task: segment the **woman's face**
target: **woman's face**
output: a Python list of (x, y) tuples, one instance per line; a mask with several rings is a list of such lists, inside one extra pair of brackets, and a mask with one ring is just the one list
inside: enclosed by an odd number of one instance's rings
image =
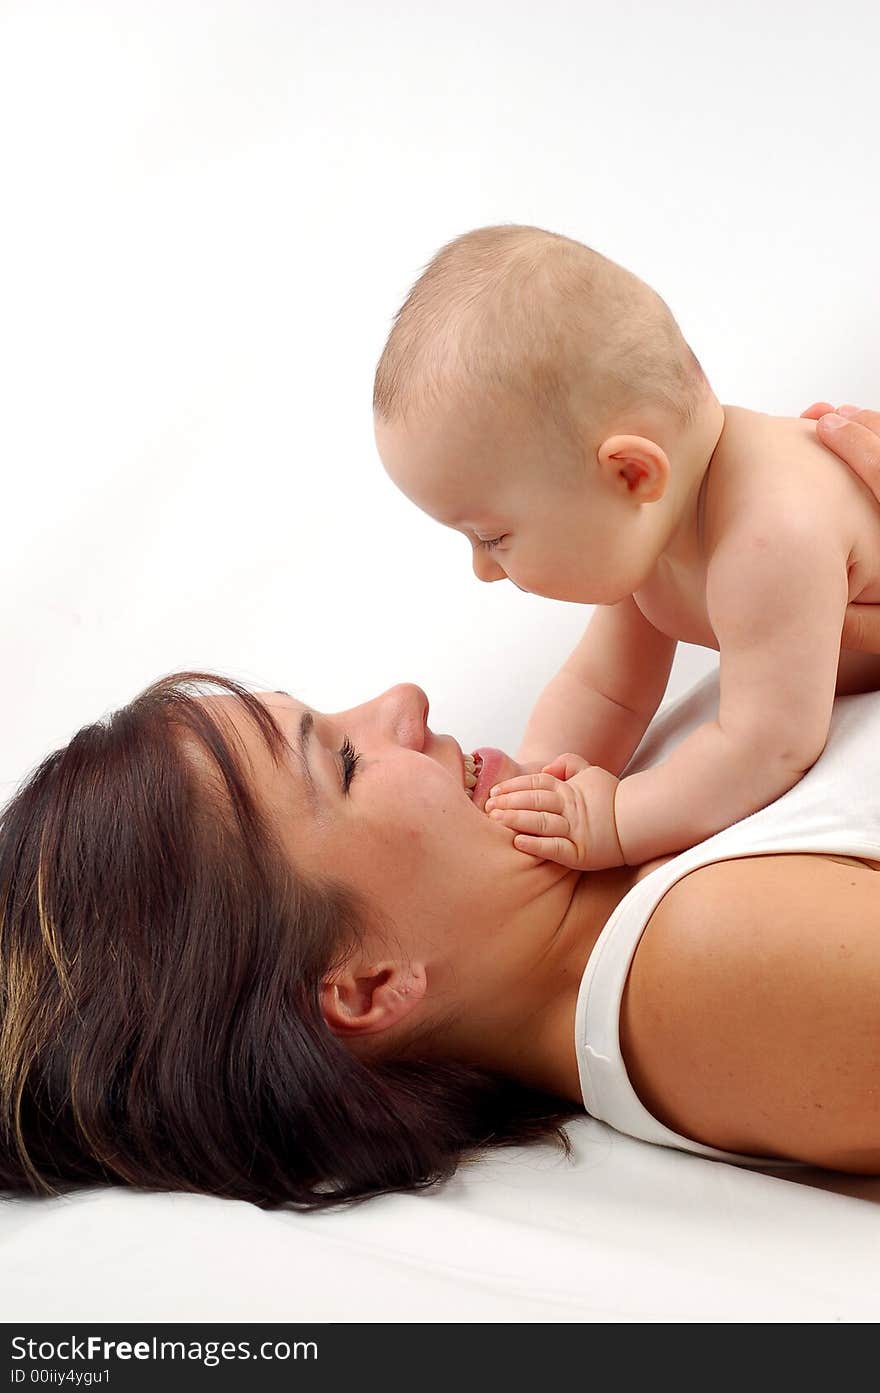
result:
[(513, 848), (511, 832), (482, 813), (491, 783), (520, 772), (521, 766), (502, 753), (486, 751), (483, 773), (472, 798), (466, 793), (462, 750), (452, 736), (433, 732), (427, 724), (429, 702), (421, 687), (404, 683), (353, 709), (332, 714), (313, 712), (285, 692), (257, 693), (279, 723), (293, 751), (284, 767), (276, 767), (258, 732), (236, 698), (223, 695), (202, 698), (221, 707), (247, 748), (259, 793), (271, 807), (294, 866), (304, 875), (340, 881), (370, 902), (406, 950), (451, 969), (478, 958), (515, 922), (517, 911), (565, 874), (561, 867), (526, 856)]

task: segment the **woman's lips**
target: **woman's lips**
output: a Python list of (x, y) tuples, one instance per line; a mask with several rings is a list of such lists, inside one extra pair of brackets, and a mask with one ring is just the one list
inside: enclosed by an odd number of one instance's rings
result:
[(519, 766), (504, 752), (492, 747), (479, 747), (473, 753), (479, 756), (482, 763), (471, 798), (474, 805), (483, 812), (491, 788), (501, 779), (513, 776), (519, 772)]

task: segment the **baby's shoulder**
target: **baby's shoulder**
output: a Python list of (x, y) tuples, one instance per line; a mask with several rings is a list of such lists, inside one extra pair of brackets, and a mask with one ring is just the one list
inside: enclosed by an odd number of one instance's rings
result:
[(725, 407), (725, 427), (709, 469), (706, 505), (706, 533), (710, 551), (731, 529), (744, 536), (752, 532), (793, 539), (797, 537), (835, 540), (850, 549), (868, 522), (880, 529), (880, 506), (869, 496), (863, 484), (844, 463), (822, 445), (815, 433), (815, 422), (794, 418), (771, 416), (737, 407)]

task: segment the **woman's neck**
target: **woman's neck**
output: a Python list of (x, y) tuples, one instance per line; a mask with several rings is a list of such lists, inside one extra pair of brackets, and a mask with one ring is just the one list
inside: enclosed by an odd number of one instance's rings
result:
[(640, 867), (623, 867), (605, 871), (565, 875), (530, 906), (529, 922), (519, 925), (509, 946), (519, 945), (482, 986), (478, 1002), (460, 1016), (447, 1043), (456, 1058), (515, 1078), (526, 1085), (581, 1102), (574, 1036), (574, 1019), (578, 990), (588, 958), (609, 916), (634, 884), (659, 862)]

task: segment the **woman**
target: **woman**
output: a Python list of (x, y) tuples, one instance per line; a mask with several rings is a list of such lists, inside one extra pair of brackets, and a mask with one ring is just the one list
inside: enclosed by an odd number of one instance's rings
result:
[[(787, 1160), (880, 1174), (879, 1038), (875, 1023), (880, 944), (876, 930), (880, 829), (864, 774), (873, 750), (880, 763), (880, 696), (839, 701), (827, 753), (785, 799), (686, 854), (641, 867), (582, 875), (516, 852), (508, 829), (482, 815), (490, 783), (521, 768), (506, 756), (487, 759), (472, 791), (459, 745), (428, 728), (425, 693), (403, 685), (349, 712), (320, 716), (283, 692), (255, 694), (206, 673), (162, 679), (107, 721), (87, 728), (41, 763), (4, 810), (0, 832), (0, 1186), (46, 1193), (65, 1185), (106, 1181), (316, 1208), (443, 1179), (472, 1148), (547, 1134), (583, 1108), (640, 1137), (735, 1160)], [(838, 431), (817, 427), (880, 496), (879, 414), (865, 413)], [(639, 759), (661, 758), (665, 741), (682, 738), (712, 694), (705, 684), (653, 727)], [(185, 679), (203, 677), (227, 690), (193, 696)], [(872, 627), (855, 615), (856, 635), (870, 647)]]

